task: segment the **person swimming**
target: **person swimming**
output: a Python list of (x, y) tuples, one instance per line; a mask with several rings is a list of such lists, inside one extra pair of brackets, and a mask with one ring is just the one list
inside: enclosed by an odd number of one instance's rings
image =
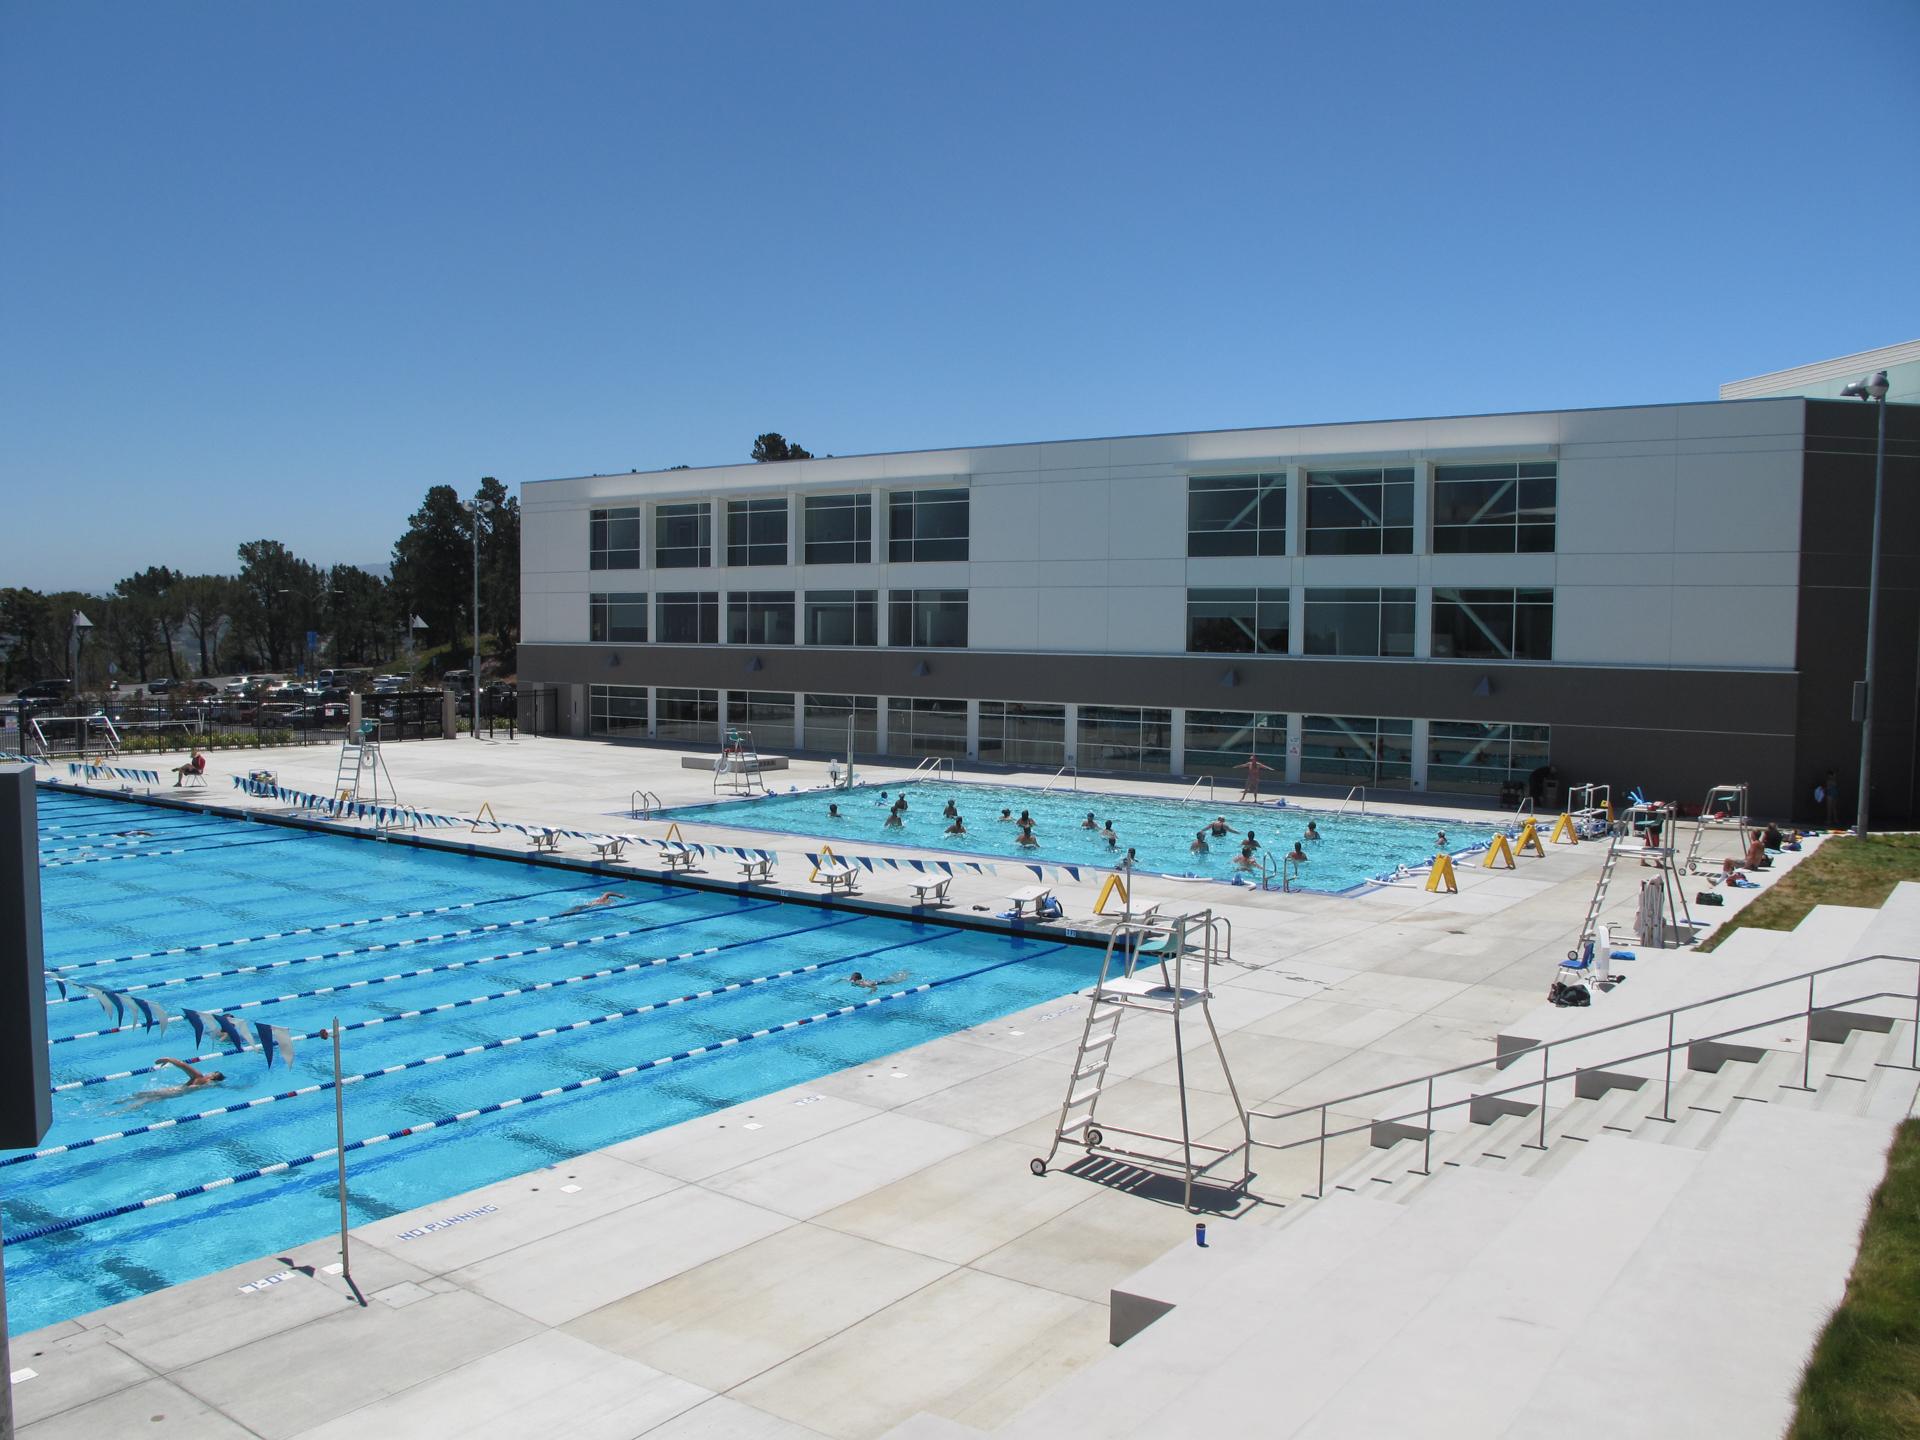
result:
[(1016, 835), (1014, 844), (1022, 848), (1038, 848), (1039, 842), (1031, 828), (1021, 828)]
[(222, 1071), (203, 1071), (188, 1062), (169, 1057), (160, 1057), (153, 1063), (156, 1071), (162, 1066), (171, 1066), (183, 1072), (188, 1078), (181, 1084), (162, 1086), (140, 1092), (126, 1098), (117, 1108), (122, 1111), (138, 1109), (150, 1104), (178, 1097), (194, 1090), (222, 1083), (226, 1077)]
[(1286, 858), (1298, 864), (1307, 862), (1309, 858), (1301, 843), (1297, 841), (1293, 848), (1288, 854)]
[(1081, 828), (1089, 830), (1098, 830), (1099, 826), (1098, 822), (1093, 811), (1089, 811), (1081, 824)]
[(887, 977), (867, 978), (861, 972), (855, 971), (849, 976), (848, 981), (851, 985), (873, 992), (883, 986), (901, 983), (909, 977), (910, 972), (902, 969)]
[(958, 814), (956, 803), (953, 799), (949, 799), (945, 804), (942, 813), (944, 818), (957, 818)]
[(1200, 830), (1196, 831), (1194, 839), (1189, 848), (1191, 853), (1198, 854), (1206, 854), (1211, 852), (1206, 839), (1206, 831), (1204, 827)]
[(605, 892), (594, 898), (559, 913), (561, 917), (579, 914), (595, 908), (603, 907), (616, 903), (620, 897), (614, 892)]
[(1243, 846), (1234, 857), (1232, 862), (1234, 869), (1242, 871), (1249, 871), (1256, 868), (1253, 852)]
[(1257, 850), (1261, 848), (1254, 831), (1250, 830), (1245, 833), (1245, 837), (1243, 843), (1243, 848), (1250, 850), (1248, 851)]
[(1012, 823), (1013, 817), (1010, 808), (1003, 808), (998, 818), (999, 822), (1004, 823)]
[(1112, 819), (1108, 818), (1103, 824), (1100, 835), (1105, 842), (1108, 849), (1117, 849), (1117, 834), (1113, 827)]
[(895, 808), (889, 810), (883, 822), (883, 828), (905, 828), (899, 809)]
[(830, 803), (827, 814), (827, 818), (840, 819), (844, 819), (839, 810), (837, 803)]
[(1223, 816), (1216, 816), (1207, 828), (1214, 838), (1222, 838), (1237, 831), (1230, 827)]
[(1317, 823), (1309, 819), (1303, 838), (1308, 841), (1318, 842), (1324, 838), (1317, 828)]
[(967, 833), (963, 819), (955, 809), (952, 813), (952, 822), (946, 829), (945, 833), (949, 835), (963, 835)]
[(1444, 830), (1439, 830), (1436, 835), (1436, 845), (1441, 850), (1446, 850), (1449, 846), (1448, 836)]

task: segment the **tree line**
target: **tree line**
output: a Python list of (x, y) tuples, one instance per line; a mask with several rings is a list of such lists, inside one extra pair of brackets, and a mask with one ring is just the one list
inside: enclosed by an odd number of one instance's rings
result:
[[(6, 688), (55, 677), (71, 678), (81, 690), (105, 684), (109, 677), (129, 682), (264, 670), (284, 673), (304, 663), (350, 665), (389, 663), (406, 651), (410, 621), (417, 615), (426, 627), (413, 638), (428, 648), (451, 644), (470, 634), (474, 525), (479, 527), (480, 618), (501, 671), (511, 671), (519, 629), (520, 504), (496, 478), (484, 477), (474, 498), (484, 503), (476, 515), (449, 484), (432, 486), (393, 547), (390, 579), (350, 565), (320, 566), (300, 557), (278, 540), (260, 539), (239, 544), (235, 573), (192, 575), (152, 565), (120, 580), (105, 594), (0, 587), (0, 642)], [(81, 635), (78, 674), (74, 674), (74, 612), (83, 612), (94, 628)]]

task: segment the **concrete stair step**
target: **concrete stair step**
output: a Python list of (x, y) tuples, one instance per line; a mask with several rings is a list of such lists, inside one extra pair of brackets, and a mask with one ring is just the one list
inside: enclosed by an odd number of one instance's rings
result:
[[(1719, 1072), (1690, 1072), (1678, 1069), (1669, 1125), (1650, 1118), (1636, 1130), (1636, 1136), (1650, 1142), (1702, 1148), (1717, 1122), (1752, 1080), (1762, 1061), (1727, 1060)], [(1681, 1064), (1682, 1057), (1676, 1056), (1676, 1065)]]
[(1283, 1398), (1259, 1433), (1328, 1440), (1367, 1435), (1497, 1436), (1585, 1331), (1584, 1322), (1699, 1168), (1702, 1156), (1608, 1137), (1563, 1149), (1572, 1159), (1421, 1309), (1413, 1314), (1325, 1401), (1294, 1427), (1295, 1406)]
[(1534, 1136), (1537, 1124), (1534, 1116), (1508, 1115), (1488, 1125), (1474, 1125), (1446, 1137), (1447, 1143), (1443, 1146), (1436, 1141), (1431, 1174), (1409, 1173), (1396, 1183), (1387, 1197), (1396, 1204), (1408, 1204), (1428, 1186), (1454, 1170), (1477, 1167), (1488, 1168), (1488, 1156), (1503, 1157), (1516, 1151)]

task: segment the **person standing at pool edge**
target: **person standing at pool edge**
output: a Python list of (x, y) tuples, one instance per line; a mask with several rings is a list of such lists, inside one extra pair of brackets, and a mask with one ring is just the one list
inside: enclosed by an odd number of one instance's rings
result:
[(1247, 798), (1257, 801), (1259, 796), (1260, 775), (1273, 769), (1259, 761), (1256, 754), (1250, 756), (1244, 767), (1246, 775), (1241, 794), (1242, 798)]

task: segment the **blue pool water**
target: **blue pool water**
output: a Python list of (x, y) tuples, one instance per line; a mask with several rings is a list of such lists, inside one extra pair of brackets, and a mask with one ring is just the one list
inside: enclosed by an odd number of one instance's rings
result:
[[(913, 783), (782, 793), (676, 809), (667, 818), (819, 837), (844, 837), (836, 851), (894, 844), (991, 857), (1109, 867), (1131, 846), (1137, 849), (1139, 869), (1151, 873), (1232, 880), (1243, 833), (1251, 831), (1276, 861), (1303, 836), (1308, 820), (1317, 820), (1323, 839), (1305, 846), (1309, 856), (1297, 888), (1338, 894), (1406, 864), (1428, 862), (1437, 848), (1436, 821), (1384, 816), (1343, 815), (1265, 804), (1223, 804), (1081, 789), (1052, 791), (968, 782)], [(1493, 823), (1447, 819), (1446, 836), (1452, 852), (1491, 842)], [(998, 820), (1002, 809), (1032, 815), (1037, 848), (1016, 846), (1014, 825)], [(1208, 853), (1191, 852), (1195, 832), (1220, 815), (1235, 832), (1223, 839), (1208, 838)], [(903, 790), (910, 800), (902, 828), (882, 828), (889, 807)], [(1100, 822), (1112, 819), (1118, 842), (1111, 849), (1098, 832), (1081, 828), (1090, 810)], [(948, 835), (943, 810), (951, 799), (968, 827), (963, 836)], [(829, 805), (838, 805), (840, 819), (829, 816)]]
[[(1097, 950), (645, 881), (626, 882), (510, 859), (470, 857), (43, 790), (40, 798), (46, 962), (56, 974), (158, 1000), (176, 1016), (164, 1037), (134, 1029), (67, 1041), (110, 1024), (96, 999), (48, 987), (50, 1053), (55, 1086), (136, 1069), (131, 1077), (58, 1090), (45, 1149), (330, 1080), (330, 1047), (318, 1037), (297, 1040), (294, 1064), (269, 1071), (260, 1050), (224, 1057), (210, 1040), (197, 1048), (226, 1082), (158, 1100), (154, 1056), (196, 1053), (181, 1009), (225, 1010), (306, 1036), (340, 1019), (345, 1073), (361, 1073), (806, 967), (806, 972), (352, 1084), (345, 1088), (350, 1143), (823, 1013), (867, 998), (846, 982), (851, 971), (909, 977), (879, 994), (950, 983), (576, 1091), (384, 1143), (350, 1155), (349, 1220), (358, 1226), (920, 1043), (1091, 983)], [(334, 1144), (333, 1093), (326, 1090), (25, 1162), (0, 1153), (9, 1326), (16, 1334), (333, 1232), (338, 1219), (333, 1159), (33, 1239), (41, 1227), (321, 1151)], [(509, 990), (527, 992), (421, 1016), (407, 1013)], [(608, 890), (617, 900), (571, 916), (558, 913)], [(189, 945), (188, 953), (122, 959)]]

